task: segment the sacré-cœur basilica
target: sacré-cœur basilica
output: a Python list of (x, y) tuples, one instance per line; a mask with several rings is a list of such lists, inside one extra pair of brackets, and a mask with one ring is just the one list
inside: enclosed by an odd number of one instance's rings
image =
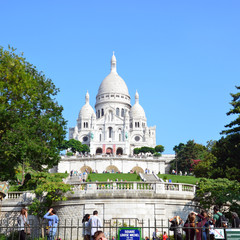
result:
[(114, 53), (111, 60), (111, 70), (108, 76), (101, 83), (96, 97), (95, 112), (89, 101), (89, 93), (87, 92), (85, 98), (85, 104), (81, 109), (79, 113), (76, 126), (69, 129), (69, 139), (75, 139), (80, 141), (90, 147), (90, 156), (83, 156), (63, 157), (58, 167), (59, 172), (75, 170), (82, 172), (87, 169), (91, 171), (96, 170), (100, 173), (104, 171), (117, 172), (131, 172), (129, 171), (143, 172), (146, 168), (155, 173), (165, 173), (166, 168), (168, 168), (168, 162), (174, 158), (174, 155), (163, 155), (162, 157), (144, 156), (134, 156), (133, 152), (134, 148), (144, 147), (143, 146), (156, 147), (156, 126), (148, 127), (145, 112), (139, 102), (139, 95), (136, 90), (135, 101), (133, 107), (130, 102), (130, 97), (126, 83), (117, 73), (117, 62)]

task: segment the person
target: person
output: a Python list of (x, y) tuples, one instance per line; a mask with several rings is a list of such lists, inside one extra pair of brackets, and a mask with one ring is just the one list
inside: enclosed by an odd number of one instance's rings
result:
[(158, 229), (157, 229), (153, 232), (152, 237), (153, 238), (151, 239), (156, 240), (158, 239), (157, 234), (158, 236)]
[(45, 219), (48, 219), (48, 227), (50, 227), (50, 231), (48, 235), (47, 236), (47, 240), (54, 240), (54, 237), (57, 231), (57, 228), (59, 220), (58, 216), (56, 215), (56, 211), (52, 208), (49, 209), (49, 210), (44, 216)]
[(240, 226), (240, 221), (237, 213), (235, 212), (231, 212), (232, 218), (232, 228), (239, 228)]
[(90, 229), (89, 224), (90, 214), (86, 214), (83, 218), (82, 220), (83, 226), (83, 232), (84, 240), (90, 240)]
[(17, 220), (18, 224), (19, 233), (20, 237), (20, 240), (25, 240), (26, 238), (25, 227), (25, 223), (29, 224), (27, 210), (26, 208), (22, 208), (20, 212), (20, 214)]
[(214, 209), (213, 222), (213, 223), (215, 227), (223, 227), (223, 223), (221, 223), (221, 219), (220, 218), (224, 215), (218, 210), (220, 209), (216, 206), (215, 205), (213, 211)]
[(180, 216), (176, 216), (174, 217), (169, 220), (172, 224), (173, 225), (174, 237), (175, 240), (182, 240), (182, 236), (181, 231), (179, 226), (180, 226), (182, 222), (182, 218), (181, 220)]
[(195, 236), (195, 226), (196, 214), (193, 212), (191, 212), (188, 216), (187, 220), (184, 225), (183, 230), (184, 231), (186, 232), (186, 240), (194, 240)]
[(202, 220), (197, 223), (196, 240), (207, 240), (207, 235), (208, 235), (207, 233), (209, 225), (208, 219), (208, 215), (206, 211), (204, 209), (200, 214), (194, 213)]
[(93, 240), (107, 240), (107, 238), (106, 238), (104, 233), (102, 232), (104, 231), (99, 231), (101, 230), (97, 231), (96, 231), (93, 236)]
[(96, 231), (97, 232), (102, 226), (100, 218), (98, 216), (98, 212), (96, 209), (94, 212), (93, 210), (93, 215), (90, 219), (89, 221), (90, 231), (92, 239), (94, 239), (94, 235)]
[(165, 231), (164, 230), (163, 239), (163, 240), (167, 240), (168, 238), (168, 237)]

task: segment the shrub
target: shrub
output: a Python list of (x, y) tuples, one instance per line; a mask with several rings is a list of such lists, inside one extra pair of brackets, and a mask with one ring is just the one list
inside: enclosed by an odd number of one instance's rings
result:
[(73, 152), (67, 152), (67, 154), (65, 155), (69, 156), (73, 156)]

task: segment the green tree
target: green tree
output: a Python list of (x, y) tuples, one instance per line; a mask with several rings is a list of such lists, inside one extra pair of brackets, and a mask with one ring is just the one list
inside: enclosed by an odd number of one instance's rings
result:
[(155, 152), (160, 153), (164, 152), (164, 146), (160, 145), (156, 145), (158, 146), (155, 146)]
[(172, 168), (175, 168), (176, 165), (176, 171), (189, 172), (193, 171), (192, 170), (192, 168), (193, 160), (198, 159), (199, 151), (202, 148), (192, 140), (190, 140), (185, 144), (183, 146), (181, 142), (178, 146), (173, 147), (176, 151), (177, 150), (176, 158), (175, 159), (172, 163)]
[(240, 183), (236, 181), (231, 181), (225, 178), (225, 179), (220, 178), (218, 179), (203, 179), (205, 178), (201, 179), (197, 186), (196, 197), (200, 204), (200, 206), (206, 209), (211, 209), (209, 208), (215, 205), (216, 205), (220, 208), (221, 208), (226, 205), (230, 207), (230, 211), (235, 211), (239, 212), (240, 208), (239, 201), (240, 203), (240, 194), (239, 196), (240, 188)]
[(90, 152), (90, 150), (88, 146), (89, 145), (83, 144), (79, 141), (74, 139), (69, 139), (71, 140), (64, 140), (62, 144), (61, 144), (59, 148), (62, 150), (70, 149), (72, 153), (80, 152), (84, 153), (86, 152)]
[(57, 173), (53, 174), (45, 172), (37, 172), (39, 173), (34, 173), (25, 185), (23, 190), (34, 190), (34, 192), (36, 196), (33, 201), (29, 207), (31, 214), (35, 215), (41, 220), (43, 216), (48, 210), (49, 208), (59, 201), (64, 201), (68, 200), (65, 193), (71, 191), (71, 185), (63, 183), (63, 178), (65, 178), (69, 175), (66, 173)]
[(211, 178), (213, 175), (214, 169), (214, 165), (216, 162), (216, 158), (211, 152), (205, 151), (201, 154), (201, 160), (195, 167), (194, 165), (193, 171), (196, 177)]
[(0, 47), (0, 124), (0, 180), (16, 179), (16, 168), (20, 165), (24, 168), (25, 164), (29, 164), (29, 166), (36, 170), (42, 170), (44, 165), (50, 168), (58, 164), (60, 159), (58, 146), (64, 139), (66, 132), (66, 122), (62, 115), (63, 108), (56, 102), (55, 97), (59, 91), (50, 79), (46, 78), (42, 72), (38, 72), (36, 68), (25, 60), (22, 55), (16, 55), (14, 48), (7, 51)]
[(227, 178), (233, 180), (238, 180), (240, 183), (240, 170), (239, 166), (240, 146), (239, 147), (240, 139), (240, 134), (231, 134), (218, 140), (212, 150), (212, 152), (216, 158), (217, 160), (213, 164), (213, 172), (212, 177), (215, 178), (221, 177), (223, 178)]
[[(228, 117), (230, 115), (237, 115), (236, 119), (231, 122), (224, 127), (229, 128), (226, 130), (222, 131), (222, 134), (227, 134), (225, 135), (234, 134), (240, 134), (240, 92), (239, 92), (235, 94), (231, 93), (231, 95), (233, 98), (231, 104), (233, 108), (227, 113)], [(237, 90), (240, 90), (240, 86), (236, 86)]]

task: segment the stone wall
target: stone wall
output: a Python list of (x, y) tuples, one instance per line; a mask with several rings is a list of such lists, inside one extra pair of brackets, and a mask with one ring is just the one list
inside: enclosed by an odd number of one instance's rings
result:
[(69, 174), (71, 170), (76, 170), (80, 172), (82, 168), (87, 167), (100, 173), (107, 170), (108, 166), (114, 166), (121, 172), (126, 173), (130, 172), (133, 168), (137, 167), (142, 169), (144, 171), (146, 168), (150, 170), (151, 173), (154, 172), (157, 174), (159, 173), (163, 174), (168, 172), (170, 167), (169, 162), (175, 158), (175, 155), (163, 155), (160, 157), (150, 157), (144, 156), (140, 157), (128, 156), (121, 156), (97, 155), (95, 156), (91, 156), (87, 157), (83, 156), (62, 157), (57, 169), (58, 172), (63, 172), (67, 171)]

